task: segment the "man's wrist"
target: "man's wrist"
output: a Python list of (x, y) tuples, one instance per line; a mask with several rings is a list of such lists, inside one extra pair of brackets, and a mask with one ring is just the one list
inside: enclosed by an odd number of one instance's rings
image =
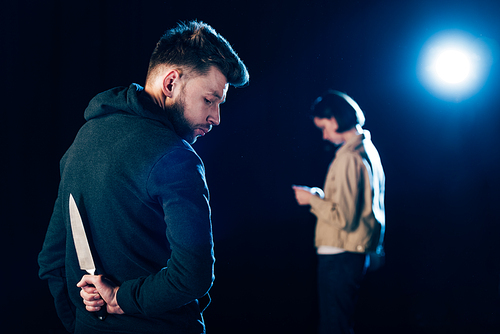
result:
[(124, 314), (124, 312), (118, 304), (117, 299), (117, 295), (119, 288), (119, 286), (116, 286), (113, 290), (113, 295), (112, 302), (108, 304), (108, 313), (115, 314)]

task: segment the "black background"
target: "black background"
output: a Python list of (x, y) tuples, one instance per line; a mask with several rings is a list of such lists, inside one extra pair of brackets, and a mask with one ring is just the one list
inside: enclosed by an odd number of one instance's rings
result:
[(2, 326), (14, 325), (16, 333), (54, 333), (62, 330), (46, 284), (37, 278), (37, 260), (57, 192), (59, 160), (83, 123), (83, 111), (91, 97), (104, 90), (133, 82), (143, 84), (150, 54), (161, 34), (180, 20), (198, 19), (209, 23), (231, 43), (250, 70), (250, 86), (238, 89), (230, 88), (226, 104), (222, 105), (221, 126), (193, 145), (205, 162), (211, 197), (216, 257), (216, 279), (211, 293), (213, 302), (205, 314), (208, 333), (314, 333), (316, 320), (314, 218), (306, 208), (295, 205), (291, 184), (321, 185), (334, 152), (307, 118), (307, 111), (314, 98), (330, 87), (345, 91), (355, 99), (363, 109), (386, 172), (386, 240), (387, 264), (383, 269), (367, 276), (358, 305), (357, 333), (500, 333), (500, 282), (498, 197), (498, 132), (500, 104), (498, 55), (482, 90), (460, 103), (440, 100), (425, 90), (417, 79), (416, 68), (420, 49), (430, 37), (441, 30), (459, 29), (500, 42), (499, 5), (497, 1), (261, 1), (129, 1), (93, 0), (78, 2), (48, 0), (3, 3), (0, 13), (2, 37), (1, 89), (3, 106), (1, 114), (2, 174), (1, 186), (2, 238)]

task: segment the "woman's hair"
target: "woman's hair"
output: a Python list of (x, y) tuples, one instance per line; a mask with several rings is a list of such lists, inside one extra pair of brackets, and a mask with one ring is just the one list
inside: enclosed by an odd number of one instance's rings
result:
[(350, 130), (358, 125), (361, 127), (364, 125), (365, 119), (363, 112), (355, 101), (351, 97), (344, 93), (334, 90), (328, 90), (326, 93), (316, 99), (312, 105), (311, 110), (311, 116), (321, 118), (330, 118), (334, 117), (338, 124), (337, 132), (341, 133)]

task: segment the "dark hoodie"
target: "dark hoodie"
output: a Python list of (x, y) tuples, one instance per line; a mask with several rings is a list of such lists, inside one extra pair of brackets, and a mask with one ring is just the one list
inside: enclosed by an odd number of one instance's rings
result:
[[(152, 333), (203, 333), (204, 326), (197, 300), (208, 292), (214, 279), (213, 270), (214, 261), (209, 198), (202, 161), (189, 144), (177, 136), (164, 111), (150, 100), (139, 85), (133, 84), (128, 87), (115, 88), (97, 95), (90, 103), (85, 112), (86, 121), (60, 163), (61, 180), (56, 202), (42, 250), (39, 256), (40, 278), (47, 280), (60, 318), (69, 332)], [(68, 200), (70, 193), (74, 196), (84, 223), (98, 273), (102, 274), (120, 286), (117, 296), (118, 303), (125, 315), (110, 315), (103, 321), (97, 320), (94, 314), (86, 311), (76, 284), (85, 273), (79, 267), (70, 225)]]

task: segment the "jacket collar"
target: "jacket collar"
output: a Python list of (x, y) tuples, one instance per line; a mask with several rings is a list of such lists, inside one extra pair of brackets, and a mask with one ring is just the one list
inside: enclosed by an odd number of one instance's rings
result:
[(367, 130), (363, 130), (363, 132), (354, 136), (347, 141), (338, 149), (337, 154), (337, 155), (342, 154), (348, 152), (353, 152), (358, 150), (361, 145), (362, 147), (363, 141), (364, 139), (370, 140), (371, 136), (370, 132)]

